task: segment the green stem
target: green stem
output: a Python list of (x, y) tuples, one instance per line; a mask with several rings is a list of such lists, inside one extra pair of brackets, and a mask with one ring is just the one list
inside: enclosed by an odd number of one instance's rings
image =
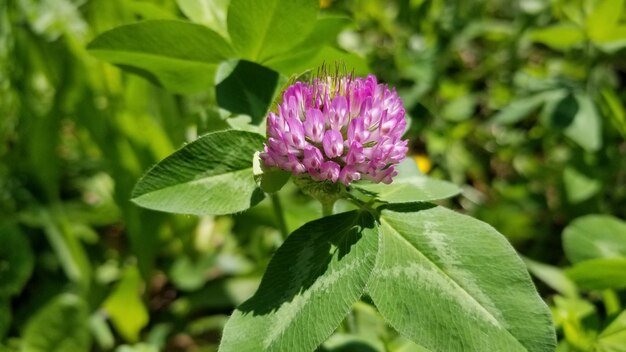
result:
[(321, 201), (322, 207), (322, 214), (324, 217), (332, 215), (334, 207), (335, 199), (330, 199), (326, 201)]
[(283, 209), (279, 198), (277, 193), (271, 193), (270, 196), (272, 202), (273, 208), (278, 224), (279, 229), (281, 233), (283, 239), (286, 239), (288, 235), (288, 232), (284, 215)]

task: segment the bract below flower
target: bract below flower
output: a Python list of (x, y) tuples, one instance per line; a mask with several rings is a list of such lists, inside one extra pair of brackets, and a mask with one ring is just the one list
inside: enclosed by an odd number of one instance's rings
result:
[(276, 112), (269, 112), (267, 124), (268, 139), (260, 156), (266, 167), (277, 167), (299, 176), (307, 176), (317, 181), (341, 182), (346, 186), (355, 181), (362, 179), (378, 182), (390, 183), (396, 174), (395, 165), (404, 159), (408, 150), (407, 141), (402, 139), (406, 124), (404, 107), (395, 90), (390, 90), (387, 85), (378, 83), (375, 76), (369, 74), (367, 78), (346, 76), (330, 76), (314, 79), (311, 83), (297, 82), (286, 89)]

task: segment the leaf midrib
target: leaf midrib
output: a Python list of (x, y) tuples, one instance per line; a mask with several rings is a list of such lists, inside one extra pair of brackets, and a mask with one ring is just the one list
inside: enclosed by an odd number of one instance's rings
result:
[(143, 193), (132, 198), (133, 200), (137, 200), (145, 196), (155, 193), (159, 192), (163, 192), (171, 188), (179, 187), (183, 185), (188, 185), (199, 184), (205, 182), (209, 179), (223, 177), (232, 174), (236, 174), (245, 172), (249, 172), (251, 176), (253, 175), (252, 171), (252, 167), (247, 167), (249, 168), (234, 170), (235, 171), (226, 172), (218, 174), (213, 174), (209, 176), (204, 177), (174, 184), (169, 185), (165, 187), (155, 189), (151, 191)]
[(500, 327), (518, 343), (524, 350), (528, 351), (528, 348), (519, 341), (502, 323), (473, 296), (462, 286), (458, 283), (441, 267), (422, 252), (416, 247), (406, 238), (398, 231), (393, 227), (392, 227), (390, 222), (385, 220), (383, 216), (380, 217), (381, 225), (383, 223), (398, 237), (408, 244), (409, 247), (414, 249), (416, 253), (417, 253), (424, 258), (429, 262), (440, 272), (454, 284), (454, 286), (458, 287), (463, 294), (470, 298), (471, 301), (475, 303), (478, 307), (486, 313), (496, 321)]

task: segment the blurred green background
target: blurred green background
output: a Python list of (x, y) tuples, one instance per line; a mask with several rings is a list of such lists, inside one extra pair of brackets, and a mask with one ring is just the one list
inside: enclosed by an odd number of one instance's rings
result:
[[(144, 171), (182, 145), (204, 133), (227, 128), (255, 128), (238, 103), (220, 98), (215, 85), (185, 94), (177, 94), (144, 77), (96, 59), (85, 47), (95, 36), (120, 25), (155, 19), (186, 19), (214, 28), (224, 21), (229, 0), (0, 0), (0, 351), (215, 351), (224, 322), (234, 307), (253, 293), (272, 253), (283, 242), (268, 200), (237, 216), (200, 217), (165, 214), (138, 208), (129, 201), (132, 188)], [(553, 309), (562, 351), (626, 351), (626, 314), (620, 314), (626, 301), (626, 223), (626, 179), (626, 7), (624, 0), (393, 0), (322, 0), (320, 15), (337, 19), (318, 29), (327, 51), (294, 59), (293, 71), (339, 57), (359, 72), (371, 72), (397, 89), (408, 108), (411, 155), (425, 173), (463, 186), (464, 194), (445, 204), (489, 223), (506, 236), (527, 261), (541, 294)], [(321, 349), (329, 351), (419, 351), (385, 325), (368, 301), (355, 305), (354, 328), (341, 327)], [(608, 271), (604, 266), (589, 268), (583, 279), (568, 267), (583, 260), (561, 243), (564, 229), (579, 239), (602, 238), (605, 250), (582, 259), (620, 258)], [(282, 195), (290, 231), (321, 215), (319, 207), (289, 185)], [(598, 247), (591, 239), (579, 246)]]

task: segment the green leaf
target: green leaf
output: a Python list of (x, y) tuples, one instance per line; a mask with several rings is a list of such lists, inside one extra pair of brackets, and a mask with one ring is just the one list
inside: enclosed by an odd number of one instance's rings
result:
[(227, 12), (230, 0), (177, 0), (177, 4), (185, 16), (194, 22), (205, 25), (216, 32), (225, 37), (228, 37), (226, 19)]
[(414, 206), (390, 207), (382, 211), (380, 222), (381, 240), (378, 259), (368, 290), (376, 306), (393, 327), (419, 345), (438, 351), (512, 351), (552, 352), (555, 348), (555, 335), (549, 310), (537, 293), (522, 262), (506, 239), (487, 224), (444, 208)]
[(241, 60), (235, 63), (236, 65), (229, 75), (219, 82), (216, 87), (216, 95), (219, 106), (236, 114), (245, 114), (251, 116), (253, 124), (258, 125), (263, 121), (272, 102), (277, 85), (279, 76), (277, 72), (260, 65), (245, 60)]
[(31, 275), (34, 265), (34, 258), (32, 250), (28, 241), (18, 227), (11, 223), (1, 222), (0, 225), (0, 302), (13, 296), (19, 294)]
[(70, 294), (64, 294), (55, 298), (40, 310), (36, 314), (28, 323), (23, 335), (23, 347), (24, 351), (33, 352), (65, 352), (69, 351), (86, 352), (90, 350), (91, 341), (88, 326), (88, 309), (86, 303), (78, 297)]
[(469, 118), (474, 114), (478, 100), (477, 96), (472, 94), (466, 94), (454, 99), (449, 102), (441, 109), (440, 116), (449, 121), (456, 122), (467, 120)]
[(626, 288), (626, 258), (601, 258), (588, 260), (579, 263), (566, 271), (567, 275), (577, 283), (581, 288), (590, 289), (619, 289)]
[(325, 45), (335, 45), (340, 32), (348, 26), (353, 23), (351, 19), (345, 16), (328, 15), (326, 16), (321, 16), (315, 23), (314, 27), (306, 38), (295, 47), (294, 47), (293, 51), (300, 50), (309, 50), (312, 48), (318, 48)]
[(572, 297), (570, 298), (578, 297), (578, 289), (572, 280), (568, 278), (564, 271), (560, 268), (549, 265), (524, 258), (524, 260), (528, 269), (533, 275), (553, 289), (567, 297)]
[(140, 206), (161, 211), (199, 215), (214, 214), (228, 214), (243, 211), (253, 206), (263, 199), (263, 194), (257, 186), (252, 173), (252, 162), (254, 153), (262, 148), (265, 138), (259, 134), (243, 131), (229, 130), (207, 134), (188, 144), (157, 164), (140, 179), (132, 193), (133, 201)]
[(526, 97), (515, 100), (492, 117), (491, 122), (499, 124), (514, 124), (528, 116), (544, 104), (548, 100), (552, 99), (556, 95), (563, 94), (560, 90), (558, 91), (548, 91), (539, 93)]
[(563, 181), (565, 188), (567, 198), (569, 202), (574, 204), (582, 202), (590, 198), (599, 192), (601, 188), (601, 182), (594, 178), (590, 177), (573, 167), (567, 166), (563, 173)]
[(611, 54), (616, 52), (626, 47), (626, 25), (621, 25), (616, 27), (602, 40), (595, 43), (601, 50)]
[(605, 215), (588, 215), (576, 219), (565, 228), (563, 232), (563, 247), (566, 255), (570, 262), (576, 264), (590, 259), (626, 257), (626, 222), (611, 216)]
[(291, 173), (277, 168), (263, 168), (261, 165), (261, 160), (259, 156), (259, 152), (257, 152), (254, 157), (253, 164), (253, 171), (256, 182), (263, 191), (267, 193), (274, 193), (279, 191), (287, 183), (291, 176)]
[(451, 183), (445, 181), (433, 179), (425, 176), (415, 176), (396, 179), (389, 185), (381, 183), (375, 184), (355, 184), (353, 187), (358, 190), (371, 195), (382, 202), (391, 203), (402, 203), (421, 202), (437, 200), (452, 197), (460, 193), (461, 189), (457, 186)]
[(557, 100), (553, 100), (544, 108), (544, 123), (547, 123), (548, 127), (560, 130), (568, 137), (587, 151), (598, 151), (602, 144), (601, 125), (601, 120), (594, 103), (588, 95), (570, 93)]
[(565, 134), (584, 149), (588, 151), (598, 151), (602, 145), (601, 119), (597, 111), (595, 104), (588, 95), (577, 94), (576, 98), (579, 108), (571, 124), (565, 130)]
[(331, 67), (336, 63), (343, 67), (344, 63), (348, 72), (354, 71), (355, 75), (368, 75), (371, 71), (365, 59), (357, 54), (348, 52), (329, 46), (308, 50), (302, 50), (294, 51), (288, 55), (280, 55), (266, 62), (265, 65), (281, 73), (288, 76), (301, 73), (305, 71), (315, 69), (325, 64)]
[(234, 57), (232, 49), (226, 40), (218, 34), (205, 26), (182, 21), (164, 20), (153, 20), (127, 25), (115, 28), (96, 37), (88, 46), (89, 51), (96, 57), (114, 64), (124, 67), (148, 77), (169, 89), (176, 92), (187, 93), (207, 90), (213, 86), (216, 67), (221, 61)]
[(233, 45), (242, 58), (261, 63), (278, 54), (284, 53), (304, 39), (313, 28), (317, 17), (319, 2), (315, 0), (231, 0), (227, 18), (228, 30)]
[(590, 14), (586, 18), (586, 28), (589, 38), (595, 42), (601, 42), (609, 38), (617, 25), (624, 9), (624, 0), (603, 0), (598, 3)]
[(600, 334), (597, 339), (596, 347), (595, 351), (602, 352), (626, 352), (626, 310), (620, 313)]
[(128, 267), (125, 272), (121, 280), (111, 294), (103, 304), (103, 308), (107, 313), (116, 329), (124, 339), (130, 342), (137, 342), (139, 339), (139, 332), (149, 321), (148, 311), (141, 298), (141, 292), (143, 285), (138, 269), (135, 267)]
[(271, 260), (258, 290), (252, 298), (237, 308), (225, 327), (220, 351), (312, 351), (332, 333), (364, 291), (376, 259), (378, 238), (373, 219), (368, 215), (353, 211), (324, 218), (308, 223), (290, 235)]
[(555, 49), (566, 50), (583, 43), (584, 41), (584, 33), (580, 28), (574, 25), (566, 24), (558, 24), (544, 28), (535, 30), (531, 32), (531, 39), (536, 42), (544, 44)]

